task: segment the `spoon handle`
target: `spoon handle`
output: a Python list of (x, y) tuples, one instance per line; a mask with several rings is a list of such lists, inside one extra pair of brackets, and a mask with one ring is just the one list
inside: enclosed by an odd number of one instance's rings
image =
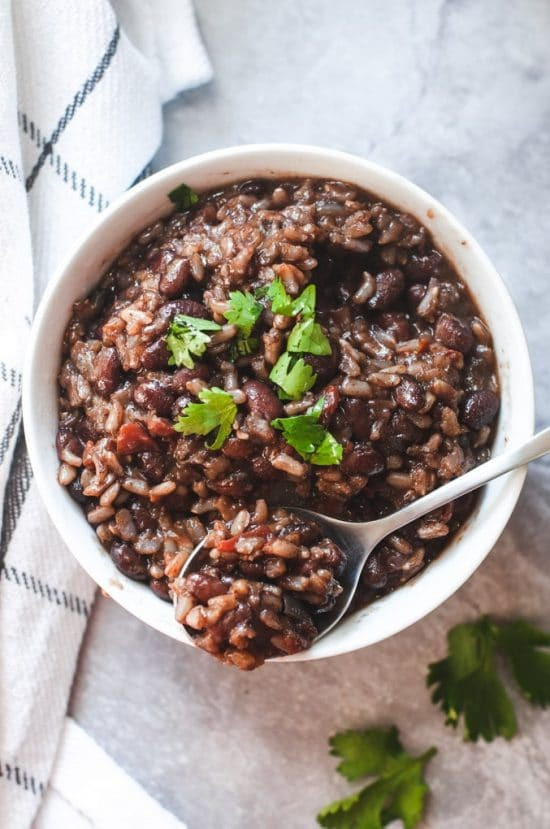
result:
[(379, 530), (379, 540), (433, 510), (439, 508), (461, 496), (510, 471), (520, 467), (550, 452), (550, 426), (532, 437), (519, 446), (509, 450), (476, 467), (467, 473), (455, 479), (402, 509), (386, 517), (370, 523), (370, 530)]

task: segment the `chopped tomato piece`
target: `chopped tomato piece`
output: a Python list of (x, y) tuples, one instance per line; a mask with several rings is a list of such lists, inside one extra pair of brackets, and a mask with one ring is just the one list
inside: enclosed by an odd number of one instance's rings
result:
[(155, 440), (151, 437), (143, 424), (139, 422), (124, 423), (119, 430), (117, 441), (117, 454), (128, 454), (139, 453), (147, 451), (158, 451), (158, 446)]
[(166, 438), (175, 437), (176, 434), (173, 428), (173, 424), (167, 419), (152, 415), (147, 420), (147, 428), (152, 436)]

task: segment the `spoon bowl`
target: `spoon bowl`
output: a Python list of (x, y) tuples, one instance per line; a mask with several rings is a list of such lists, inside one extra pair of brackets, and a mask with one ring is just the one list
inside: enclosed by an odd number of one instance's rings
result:
[[(550, 452), (550, 426), (521, 444), (476, 467), (470, 471), (386, 517), (366, 522), (350, 522), (324, 515), (302, 507), (286, 506), (285, 509), (315, 522), (327, 537), (331, 538), (344, 554), (346, 564), (338, 579), (343, 589), (329, 610), (315, 612), (314, 621), (318, 632), (314, 641), (321, 639), (337, 625), (346, 613), (353, 601), (365, 563), (378, 543), (391, 534), (430, 512), (478, 488), (497, 477), (526, 464)], [(193, 569), (192, 564), (206, 543), (204, 538), (194, 549), (180, 572), (180, 579)]]

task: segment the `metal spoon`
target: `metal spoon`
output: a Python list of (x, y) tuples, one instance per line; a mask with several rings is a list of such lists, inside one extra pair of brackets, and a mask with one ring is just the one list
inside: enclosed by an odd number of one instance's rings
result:
[[(314, 520), (328, 537), (332, 538), (346, 555), (346, 565), (339, 579), (343, 589), (335, 604), (329, 612), (315, 614), (315, 623), (318, 630), (317, 641), (335, 627), (351, 604), (364, 566), (373, 549), (387, 536), (428, 513), (478, 488), (497, 477), (526, 464), (550, 452), (550, 426), (519, 446), (509, 450), (475, 468), (389, 516), (368, 522), (348, 522), (320, 514), (308, 509), (291, 506), (285, 508), (295, 513)], [(193, 560), (204, 544), (204, 539), (195, 548), (187, 560), (179, 576), (184, 576), (190, 570)]]

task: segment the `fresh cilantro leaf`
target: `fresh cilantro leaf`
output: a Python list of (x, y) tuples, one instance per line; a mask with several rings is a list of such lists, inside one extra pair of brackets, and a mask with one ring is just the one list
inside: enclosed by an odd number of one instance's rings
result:
[(221, 326), (212, 321), (180, 314), (174, 317), (170, 326), (166, 340), (166, 344), (171, 354), (168, 364), (190, 368), (194, 368), (194, 362), (191, 355), (200, 356), (204, 353), (211, 339), (209, 335), (203, 332), (220, 330)]
[(287, 292), (281, 279), (278, 277), (267, 287), (267, 295), (271, 302), (271, 309), (273, 313), (286, 316), (292, 316), (293, 310), (293, 300)]
[(447, 658), (430, 665), (427, 680), (429, 686), (435, 685), (431, 701), (440, 704), (446, 715), (446, 723), (456, 728), (462, 714), (464, 719), (464, 738), (475, 742), (481, 735), (487, 742), (499, 735), (511, 740), (517, 730), (516, 718), (512, 703), (497, 673), (494, 661), (494, 653), (498, 635), (498, 627), (486, 616), (476, 622), (458, 625), (448, 632), (449, 653)]
[(303, 319), (313, 317), (315, 313), (316, 297), (316, 286), (313, 284), (309, 284), (305, 289), (292, 303), (292, 315), (296, 316), (301, 313)]
[(272, 283), (266, 283), (254, 289), (253, 293), (255, 298), (259, 300), (268, 297), (269, 290)]
[(550, 638), (550, 634), (540, 630), (523, 620), (519, 620), (500, 625), (497, 638), (497, 644), (501, 651), (509, 661), (514, 677), (525, 697), (533, 704), (544, 708), (550, 704)]
[(343, 452), (343, 448), (329, 432), (318, 422), (323, 408), (325, 398), (321, 397), (314, 406), (309, 408), (307, 414), (275, 419), (270, 423), (273, 427), (282, 431), (284, 437), (288, 444), (295, 448), (299, 455), (304, 459), (315, 465), (334, 465), (340, 462)]
[[(267, 288), (267, 296), (271, 301), (271, 308), (273, 313), (288, 316), (296, 316), (300, 313), (304, 319), (313, 317), (315, 312), (316, 296), (316, 286), (312, 284), (308, 285), (304, 290), (297, 298), (293, 300), (286, 290), (280, 277), (277, 277)], [(259, 296), (258, 291), (255, 295)]]
[(232, 343), (230, 349), (230, 358), (233, 362), (242, 356), (246, 356), (252, 354), (257, 351), (259, 344), (258, 338), (253, 336), (247, 337), (238, 336)]
[(253, 294), (248, 292), (235, 291), (230, 293), (230, 309), (223, 313), (228, 322), (237, 326), (244, 338), (248, 338), (263, 310), (262, 304), (255, 298)]
[(395, 756), (402, 752), (402, 747), (398, 738), (398, 733), (395, 727), (387, 729), (372, 729), (365, 731), (359, 731), (351, 730), (339, 733), (330, 738), (331, 754), (342, 759), (336, 770), (349, 781), (352, 782), (362, 777), (379, 773), (383, 768), (387, 758)]
[(365, 776), (378, 777), (353, 795), (326, 806), (317, 816), (319, 824), (330, 829), (380, 829), (395, 820), (401, 819), (406, 829), (414, 829), (422, 819), (428, 788), (423, 777), (425, 765), (437, 751), (433, 747), (417, 758), (404, 751), (395, 728), (385, 729), (373, 729), (362, 732), (350, 731), (335, 735), (330, 741), (332, 754), (343, 758), (337, 770), (351, 781)]
[(285, 352), (278, 360), (270, 373), (269, 378), (272, 382), (279, 386), (288, 399), (300, 399), (306, 391), (312, 388), (315, 383), (317, 376), (310, 366), (301, 358), (296, 359), (295, 355)]
[(184, 183), (183, 183), (176, 188), (168, 193), (168, 197), (176, 206), (180, 210), (184, 210), (188, 209), (199, 201), (199, 195)]
[(198, 396), (201, 403), (190, 403), (183, 410), (174, 426), (175, 431), (188, 435), (193, 434), (206, 435), (218, 428), (216, 436), (213, 442), (206, 445), (213, 450), (220, 449), (229, 435), (237, 413), (237, 406), (230, 394), (216, 387), (209, 389), (203, 389)]
[(287, 351), (294, 353), (308, 353), (323, 356), (330, 355), (332, 351), (330, 343), (323, 331), (319, 323), (315, 322), (313, 318), (308, 318), (295, 325), (287, 341)]
[(309, 459), (310, 463), (321, 466), (336, 465), (340, 463), (343, 455), (343, 448), (334, 437), (331, 433), (327, 431), (322, 441), (316, 449)]

